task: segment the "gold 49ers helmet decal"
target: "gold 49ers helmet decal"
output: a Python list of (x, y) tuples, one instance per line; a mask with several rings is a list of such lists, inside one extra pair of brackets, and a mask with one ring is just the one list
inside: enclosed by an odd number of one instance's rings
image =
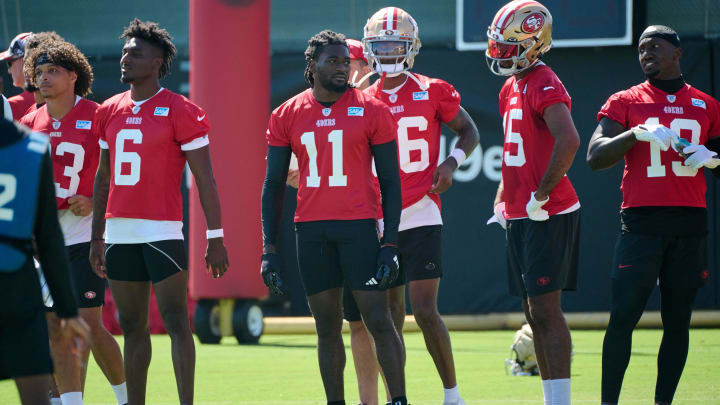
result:
[(412, 68), (416, 56), (421, 46), (417, 24), (410, 14), (398, 7), (386, 7), (378, 11), (369, 18), (364, 28), (363, 46), (366, 57), (373, 70), (379, 73), (386, 73), (392, 75), (399, 74)]
[(552, 43), (552, 17), (548, 9), (538, 2), (533, 0), (514, 0), (502, 7), (495, 16), (487, 32), (488, 40), (488, 48), (486, 52), (486, 57), (490, 70), (495, 74), (503, 76), (510, 76), (534, 66), (542, 56), (550, 50)]

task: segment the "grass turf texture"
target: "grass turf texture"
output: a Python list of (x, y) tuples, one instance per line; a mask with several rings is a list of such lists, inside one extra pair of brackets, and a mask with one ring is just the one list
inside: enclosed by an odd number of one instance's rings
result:
[[(325, 404), (324, 393), (318, 369), (315, 343), (317, 338), (312, 335), (268, 335), (262, 337), (260, 346), (238, 346), (232, 338), (224, 338), (221, 345), (197, 345), (197, 362), (195, 392), (195, 404)], [(508, 357), (514, 331), (484, 331), (480, 332), (455, 332), (451, 333), (460, 390), (468, 404), (542, 404), (542, 393), (539, 377), (505, 377), (504, 360)], [(720, 329), (693, 329), (690, 335), (690, 351), (686, 367), (674, 401), (674, 405), (719, 403), (720, 394)], [(661, 330), (637, 330), (634, 335), (633, 353), (620, 399), (622, 404), (652, 404), (656, 374), (656, 357), (661, 337)], [(572, 367), (572, 403), (598, 404), (600, 395), (602, 331), (574, 331), (572, 335), (575, 351)], [(407, 362), (406, 373), (408, 396), (412, 405), (441, 404), (443, 397), (441, 384), (420, 333), (410, 333), (405, 336), (407, 348)], [(152, 336), (153, 357), (149, 373), (147, 404), (160, 405), (178, 403), (170, 356), (170, 342), (168, 336)], [(89, 363), (85, 401), (86, 405), (115, 404), (114, 394), (92, 358)], [(347, 363), (345, 373), (345, 392), (348, 405), (357, 404), (357, 389), (348, 335), (344, 335)], [(14, 384), (8, 380), (0, 382), (0, 404), (20, 404)]]

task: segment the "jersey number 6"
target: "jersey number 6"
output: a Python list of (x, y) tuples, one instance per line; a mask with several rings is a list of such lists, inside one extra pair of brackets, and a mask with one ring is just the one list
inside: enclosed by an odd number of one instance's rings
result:
[[(140, 179), (141, 158), (139, 154), (135, 152), (128, 152), (124, 151), (125, 141), (131, 140), (133, 144), (142, 144), (142, 132), (137, 129), (123, 129), (118, 132), (116, 139), (115, 146), (116, 151), (115, 155), (114, 170), (114, 180), (116, 185), (132, 186), (138, 183)], [(130, 174), (122, 174), (122, 167), (123, 163), (130, 163)]]

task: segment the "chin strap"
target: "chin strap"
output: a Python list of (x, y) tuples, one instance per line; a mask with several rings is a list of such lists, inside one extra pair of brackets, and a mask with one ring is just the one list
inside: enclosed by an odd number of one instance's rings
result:
[(423, 83), (414, 75), (410, 72), (408, 71), (404, 71), (400, 73), (403, 73), (417, 83), (421, 90), (425, 91), (429, 88), (429, 84), (425, 83)]
[(360, 87), (360, 86), (364, 81), (368, 80), (371, 76), (375, 74), (376, 73), (372, 71), (363, 76), (359, 81), (355, 81), (358, 75), (359, 71), (355, 71), (351, 80), (351, 83), (356, 87)]

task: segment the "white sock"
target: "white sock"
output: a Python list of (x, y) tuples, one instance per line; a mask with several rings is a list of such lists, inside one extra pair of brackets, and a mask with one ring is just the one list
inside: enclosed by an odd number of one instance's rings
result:
[(542, 387), (543, 391), (544, 405), (552, 405), (552, 390), (550, 380), (542, 380)]
[(552, 393), (552, 405), (570, 405), (571, 391), (570, 377), (565, 379), (554, 379), (550, 380), (551, 387)]
[(127, 393), (126, 382), (124, 382), (118, 385), (111, 385), (114, 392), (115, 393), (118, 404), (119, 405), (124, 405), (128, 403), (128, 398)]
[(444, 389), (444, 402), (449, 403), (453, 403), (458, 402), (461, 398), (459, 392), (457, 384), (455, 387), (448, 389)]
[(61, 400), (63, 405), (83, 405), (83, 403), (82, 392), (69, 392), (61, 394), (60, 398)]
[(62, 402), (60, 398), (58, 397), (51, 397), (50, 400), (50, 405), (62, 405)]

